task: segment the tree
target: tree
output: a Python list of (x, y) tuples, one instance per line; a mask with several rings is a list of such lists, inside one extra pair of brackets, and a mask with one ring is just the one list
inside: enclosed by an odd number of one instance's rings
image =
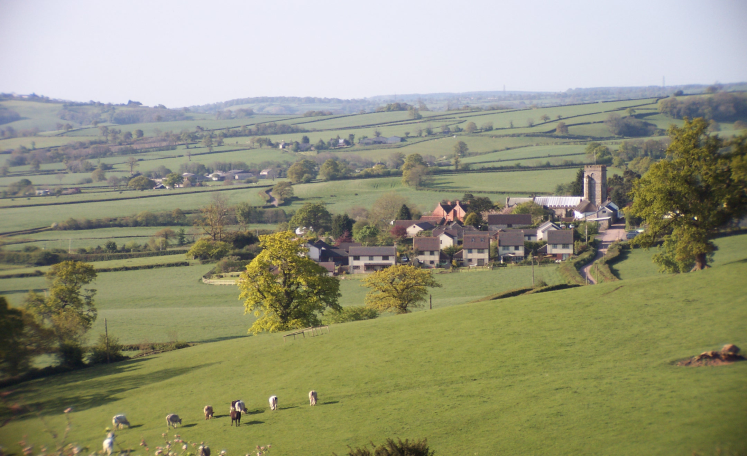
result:
[(46, 275), (47, 282), (49, 287), (48, 296), (41, 295), (32, 291), (25, 297), (25, 308), (38, 324), (49, 331), (53, 338), (58, 355), (62, 358), (63, 364), (72, 365), (82, 362), (82, 351), (78, 354), (80, 345), (86, 332), (90, 329), (97, 316), (97, 311), (94, 303), (95, 289), (82, 288), (96, 279), (97, 275), (93, 266), (85, 263), (74, 261), (64, 261), (50, 267)]
[(316, 173), (315, 172), (316, 164), (311, 160), (307, 159), (303, 159), (296, 162), (288, 169), (287, 174), (292, 183), (299, 183), (303, 181), (305, 175), (309, 175), (313, 177)]
[(163, 182), (167, 186), (171, 188), (175, 188), (176, 185), (181, 185), (184, 181), (184, 177), (180, 174), (176, 173), (172, 173), (167, 175)]
[(526, 121), (526, 123), (528, 127), (532, 127), (533, 126), (535, 122), (533, 118), (528, 118)]
[(396, 220), (412, 220), (412, 216), (411, 212), (409, 208), (406, 204), (402, 204), (402, 205), (399, 210), (395, 219)]
[(144, 135), (143, 131), (139, 129), (137, 129), (136, 131), (135, 129), (134, 135), (136, 139), (141, 139)]
[(402, 181), (404, 185), (417, 187), (422, 184), (427, 172), (427, 166), (424, 161), (422, 156), (419, 154), (412, 154), (407, 156), (405, 162), (402, 166)]
[(458, 141), (454, 146), (454, 150), (457, 155), (462, 156), (466, 153), (467, 153), (469, 149), (467, 145), (464, 141)]
[(387, 160), (387, 166), (391, 169), (396, 169), (400, 167), (404, 164), (405, 160), (405, 155), (400, 152), (394, 152), (390, 154)]
[(207, 238), (203, 238), (194, 243), (186, 255), (189, 258), (204, 260), (212, 259), (213, 260), (219, 260), (230, 252), (230, 246), (225, 242), (217, 241)]
[(338, 302), (340, 296), (338, 279), (329, 276), (326, 270), (304, 255), (308, 252), (303, 246), (304, 240), (295, 238), (294, 233), (286, 231), (260, 237), (261, 253), (254, 258), (241, 275), (238, 284), (241, 293), (239, 298), (244, 300), (245, 313), (253, 312), (258, 318), (248, 331), (254, 334), (265, 331), (273, 332), (320, 325), (319, 314), (328, 308), (338, 312), (342, 309)]
[(127, 166), (129, 166), (131, 176), (134, 172), (134, 168), (139, 166), (139, 163), (136, 157), (131, 156), (130, 155), (125, 162)]
[(271, 192), (273, 196), (277, 199), (279, 204), (281, 204), (289, 199), (294, 197), (294, 191), (291, 182), (283, 181), (276, 184), (273, 188)]
[(152, 189), (156, 186), (155, 182), (145, 176), (141, 175), (130, 180), (128, 186), (136, 190), (141, 190)]
[(93, 171), (92, 176), (93, 181), (98, 182), (104, 181), (107, 179), (105, 171), (101, 169), (97, 169)]
[(327, 159), (323, 164), (320, 169), (319, 176), (321, 179), (327, 181), (340, 179), (346, 175), (348, 170), (346, 165), (342, 163), (337, 160), (331, 159)]
[(481, 129), (484, 131), (492, 131), (494, 127), (494, 125), (492, 121), (487, 121), (489, 122), (485, 122), (481, 125)]
[(467, 123), (464, 129), (466, 133), (470, 134), (475, 132), (477, 129), (477, 127), (475, 123), (470, 121), (470, 122)]
[(389, 311), (398, 314), (402, 314), (410, 312), (412, 308), (422, 307), (421, 303), (425, 301), (428, 287), (442, 287), (434, 278), (430, 271), (406, 265), (394, 265), (376, 272), (364, 279), (362, 285), (371, 289), (367, 294), (365, 300), (367, 306), (381, 312)]
[(708, 122), (700, 117), (693, 120), (685, 119), (682, 129), (673, 125), (669, 129), (669, 135), (672, 141), (667, 151), (667, 159), (653, 164), (645, 175), (634, 183), (632, 192), (633, 204), (629, 211), (631, 215), (641, 218), (646, 226), (646, 231), (634, 239), (633, 243), (649, 248), (663, 238), (670, 254), (663, 254), (653, 259), (664, 268), (673, 271), (671, 258), (679, 265), (694, 264), (694, 271), (707, 267), (707, 257), (716, 249), (712, 241), (719, 229), (747, 214), (747, 135), (740, 135), (727, 142), (718, 136), (712, 136), (707, 133)]
[(556, 127), (556, 134), (568, 134), (568, 128), (564, 121), (563, 123), (562, 121), (558, 123)]
[(368, 219), (373, 223), (380, 227), (384, 227), (390, 224), (393, 220), (397, 220), (398, 215), (403, 205), (407, 205), (410, 203), (408, 198), (395, 192), (388, 192), (377, 199), (372, 206), (370, 212), (369, 210)]
[(350, 233), (354, 224), (354, 220), (349, 217), (346, 213), (334, 215), (331, 220), (332, 226), (330, 231), (333, 238), (337, 239), (344, 235), (346, 232)]
[(482, 222), (481, 217), (478, 213), (474, 212), (469, 212), (465, 217), (464, 221), (464, 225), (470, 225), (468, 226), (479, 227), (480, 223)]
[(367, 246), (372, 245), (376, 243), (376, 239), (380, 233), (379, 228), (375, 225), (364, 224), (361, 228), (357, 229), (357, 224), (354, 226), (353, 237), (355, 241)]
[(332, 226), (332, 218), (331, 214), (322, 203), (306, 203), (295, 213), (288, 225), (294, 228), (299, 227), (304, 227), (309, 228), (316, 232), (323, 231), (329, 231)]
[(221, 241), (223, 235), (224, 227), (227, 221), (229, 207), (225, 196), (218, 194), (213, 194), (210, 204), (200, 209), (200, 216), (195, 221), (195, 225), (200, 226), (207, 235), (214, 241)]
[(5, 297), (0, 296), (0, 373), (7, 375), (17, 375), (29, 369), (34, 355), (42, 354), (48, 350), (49, 334), (39, 327), (32, 316), (23, 309), (11, 308)]
[(530, 214), (532, 217), (532, 221), (535, 225), (543, 221), (548, 212), (544, 207), (536, 203), (530, 201), (515, 206), (513, 210), (512, 209), (512, 214)]
[(401, 240), (405, 239), (407, 236), (407, 230), (404, 226), (400, 225), (394, 225), (390, 230), (389, 232), (392, 237), (396, 239)]
[(550, 120), (550, 118), (547, 114), (543, 114), (540, 118), (542, 122), (546, 122)]

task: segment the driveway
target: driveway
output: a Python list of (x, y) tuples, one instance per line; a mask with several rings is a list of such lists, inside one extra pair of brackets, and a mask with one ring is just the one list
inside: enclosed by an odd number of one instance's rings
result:
[(605, 255), (609, 246), (616, 241), (625, 239), (625, 224), (616, 224), (611, 226), (608, 230), (604, 231), (596, 237), (601, 241), (600, 246), (596, 255), (592, 262), (588, 264), (581, 269), (581, 275), (587, 279), (589, 283), (596, 284), (595, 279), (591, 276), (589, 272), (594, 263)]

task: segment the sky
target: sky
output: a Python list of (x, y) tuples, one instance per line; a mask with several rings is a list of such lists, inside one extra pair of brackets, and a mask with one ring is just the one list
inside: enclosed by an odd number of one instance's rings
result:
[(256, 96), (304, 96), (354, 98), (393, 94), (503, 90), (562, 91), (570, 88), (661, 85), (664, 76), (668, 85), (747, 82), (747, 1), (533, 1), (326, 1), (118, 0), (74, 1), (0, 0), (0, 92), (33, 93), (66, 100), (122, 103), (132, 99), (150, 106), (161, 104), (174, 108)]

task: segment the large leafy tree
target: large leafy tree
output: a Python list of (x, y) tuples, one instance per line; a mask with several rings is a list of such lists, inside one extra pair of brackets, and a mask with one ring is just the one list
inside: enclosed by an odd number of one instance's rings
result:
[(307, 176), (306, 180), (312, 180), (316, 174), (316, 163), (311, 160), (307, 159), (303, 159), (296, 162), (288, 169), (287, 174), (288, 178), (294, 183), (298, 183), (304, 181), (304, 178)]
[(394, 265), (376, 272), (363, 280), (361, 285), (371, 289), (367, 294), (365, 300), (367, 306), (382, 312), (387, 311), (399, 314), (409, 313), (412, 308), (421, 307), (427, 294), (427, 287), (442, 287), (434, 278), (430, 271), (407, 265)]
[(332, 217), (332, 223), (331, 234), (333, 238), (337, 239), (341, 237), (346, 232), (351, 233), (355, 222), (355, 221), (349, 217), (346, 213), (341, 214), (337, 214)]
[(60, 347), (64, 345), (79, 345), (84, 335), (91, 327), (97, 317), (97, 311), (94, 303), (95, 289), (82, 288), (94, 281), (97, 275), (93, 266), (85, 263), (74, 261), (66, 261), (52, 266), (46, 275), (49, 286), (48, 297), (34, 292), (29, 292), (25, 300), (25, 309), (31, 315), (40, 326), (49, 330)]
[(32, 316), (23, 309), (16, 309), (10, 307), (5, 297), (0, 296), (0, 373), (10, 375), (16, 375), (28, 369), (33, 356), (45, 352), (49, 341), (48, 333), (38, 326)]
[(328, 231), (332, 228), (332, 216), (323, 203), (305, 203), (296, 213), (291, 219), (290, 224), (293, 228), (300, 227), (305, 227), (310, 228), (317, 232), (321, 230)]
[(338, 279), (328, 276), (326, 270), (305, 256), (307, 252), (301, 239), (295, 239), (292, 232), (287, 231), (259, 237), (262, 251), (247, 267), (241, 275), (238, 285), (241, 292), (240, 299), (244, 299), (245, 313), (253, 312), (258, 318), (248, 331), (255, 334), (265, 331), (274, 332), (317, 325), (320, 323), (319, 314), (328, 308), (338, 311), (342, 309), (338, 302), (340, 296)]
[(667, 151), (667, 159), (654, 164), (644, 176), (634, 184), (632, 192), (633, 204), (630, 210), (631, 215), (642, 218), (646, 228), (646, 232), (635, 238), (634, 243), (648, 248), (663, 239), (666, 247), (654, 259), (665, 271), (686, 271), (689, 265), (694, 265), (693, 270), (706, 268), (708, 255), (716, 250), (712, 240), (719, 229), (747, 214), (747, 136), (741, 136), (729, 141), (707, 134), (708, 122), (701, 118), (692, 120), (686, 119), (683, 127), (670, 126), (669, 133), (672, 141)]
[(228, 202), (225, 196), (218, 194), (214, 194), (211, 200), (210, 204), (200, 209), (200, 215), (195, 221), (195, 225), (200, 226), (203, 230), (212, 240), (217, 241), (222, 240), (223, 233), (228, 220), (229, 207)]

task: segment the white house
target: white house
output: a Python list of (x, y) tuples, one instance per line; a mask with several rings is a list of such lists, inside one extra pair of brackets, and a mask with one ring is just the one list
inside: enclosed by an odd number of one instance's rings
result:
[(515, 231), (511, 232), (498, 232), (498, 254), (502, 262), (506, 261), (522, 259), (525, 255), (524, 250), (524, 237), (522, 231)]
[(547, 254), (554, 256), (558, 259), (564, 260), (573, 255), (574, 244), (573, 237), (573, 230), (551, 230), (546, 233), (547, 244), (546, 246)]
[(440, 245), (439, 238), (435, 237), (416, 237), (413, 241), (414, 248), (417, 253), (417, 259), (419, 260), (420, 264), (427, 268), (434, 268), (439, 265), (440, 251)]
[(465, 233), (463, 239), (463, 246), (462, 255), (464, 265), (479, 266), (487, 265), (489, 261), (490, 247), (490, 235), (486, 232), (478, 232), (474, 233)]
[(550, 220), (541, 224), (536, 230), (537, 234), (537, 240), (545, 240), (546, 234), (549, 231), (554, 230), (558, 230), (561, 228)]
[(394, 246), (383, 246), (379, 247), (350, 247), (349, 252), (350, 273), (361, 273), (374, 272), (396, 264), (396, 250)]

